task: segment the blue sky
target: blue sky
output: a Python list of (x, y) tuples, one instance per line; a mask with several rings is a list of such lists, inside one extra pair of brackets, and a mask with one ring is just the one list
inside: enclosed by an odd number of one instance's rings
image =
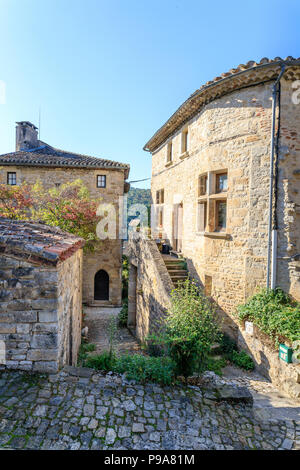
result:
[[(300, 56), (299, 20), (300, 4), (297, 0), (224, 1), (168, 0), (0, 0), (0, 79), (6, 83), (6, 103), (0, 105), (0, 154), (15, 150), (15, 121), (28, 120), (38, 125), (39, 106), (41, 109), (41, 139), (59, 148), (130, 163), (131, 168), (130, 180), (151, 177), (151, 156), (142, 150), (144, 144), (188, 96), (207, 81), (241, 63), (266, 57)], [(148, 181), (134, 186), (149, 187)]]

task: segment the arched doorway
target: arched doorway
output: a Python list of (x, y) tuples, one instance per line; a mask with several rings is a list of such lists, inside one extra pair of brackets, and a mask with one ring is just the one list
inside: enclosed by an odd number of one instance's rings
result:
[(108, 273), (104, 270), (100, 270), (95, 274), (94, 285), (94, 300), (109, 300), (109, 277)]

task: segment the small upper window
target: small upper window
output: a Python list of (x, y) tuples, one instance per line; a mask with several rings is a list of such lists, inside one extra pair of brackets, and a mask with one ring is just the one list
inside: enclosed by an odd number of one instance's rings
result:
[(169, 142), (167, 146), (167, 163), (172, 162), (172, 157), (173, 159), (172, 152), (172, 142)]
[(16, 173), (14, 172), (8, 172), (7, 175), (7, 184), (10, 185), (16, 185)]
[(221, 193), (219, 192), (227, 191), (228, 187), (228, 184), (227, 173), (219, 173), (221, 174), (216, 174), (216, 193)]
[(182, 153), (188, 152), (189, 148), (189, 136), (188, 129), (185, 129), (182, 133)]
[(97, 175), (97, 187), (100, 188), (105, 188), (106, 186), (106, 175)]

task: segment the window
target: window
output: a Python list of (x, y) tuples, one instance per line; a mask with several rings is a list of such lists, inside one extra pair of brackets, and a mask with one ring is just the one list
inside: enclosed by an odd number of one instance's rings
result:
[(167, 163), (173, 162), (172, 161), (172, 142), (169, 142), (167, 146)]
[(182, 133), (182, 142), (181, 149), (182, 153), (188, 152), (189, 148), (189, 136), (188, 129), (185, 129)]
[(222, 201), (224, 200), (220, 201), (216, 201), (216, 231), (225, 231), (226, 229), (226, 211), (227, 207), (226, 201)]
[(163, 208), (160, 208), (159, 211), (159, 219), (158, 217), (159, 221), (159, 226), (162, 227), (163, 225)]
[(207, 202), (199, 202), (198, 205), (198, 223), (197, 231), (200, 232), (204, 232), (206, 231), (207, 219)]
[(198, 195), (198, 196), (202, 196), (207, 194), (208, 192), (208, 178), (207, 174), (199, 177)]
[(106, 186), (106, 175), (97, 175), (97, 187), (100, 188), (105, 188)]
[(14, 172), (8, 172), (7, 175), (7, 184), (10, 185), (16, 185), (16, 173)]
[(161, 190), (156, 191), (156, 204), (164, 204), (164, 189), (159, 189)]
[[(198, 177), (198, 191), (197, 214), (197, 232), (205, 232), (206, 236), (214, 232), (226, 232), (227, 224), (227, 201), (228, 179), (227, 170), (222, 170), (224, 171), (209, 172)], [(217, 236), (222, 237), (221, 233)]]
[(156, 223), (159, 229), (160, 228), (163, 226), (163, 208), (162, 204), (164, 204), (164, 189), (159, 189), (161, 190), (156, 191), (156, 203), (158, 206), (155, 212), (156, 214)]
[(216, 174), (216, 193), (221, 193), (219, 192), (227, 191), (228, 187), (227, 182), (227, 173), (219, 173), (221, 174)]

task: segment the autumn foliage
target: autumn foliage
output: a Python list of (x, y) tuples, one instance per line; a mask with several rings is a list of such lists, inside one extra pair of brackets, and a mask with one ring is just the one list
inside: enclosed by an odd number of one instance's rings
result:
[(66, 231), (81, 237), (87, 241), (86, 248), (91, 249), (95, 248), (99, 242), (96, 235), (96, 226), (99, 220), (96, 213), (100, 200), (91, 198), (88, 190), (83, 184), (81, 180), (78, 180), (47, 190), (43, 186), (39, 181), (34, 185), (23, 184), (18, 186), (14, 186), (0, 185), (0, 216), (13, 219), (39, 221), (49, 225), (57, 226)]

